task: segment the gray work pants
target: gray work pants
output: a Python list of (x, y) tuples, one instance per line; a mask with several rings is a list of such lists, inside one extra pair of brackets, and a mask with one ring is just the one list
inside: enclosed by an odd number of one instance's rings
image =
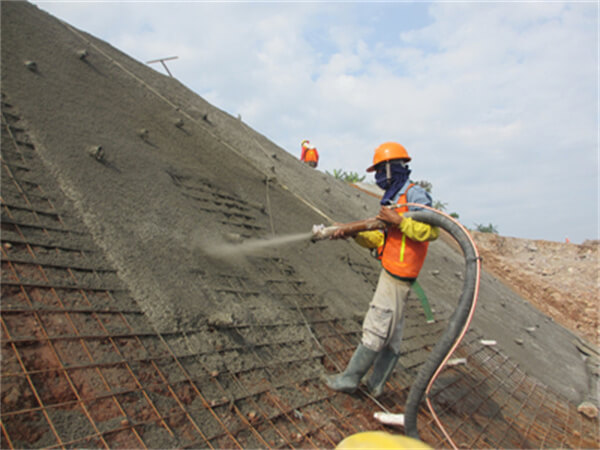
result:
[(368, 348), (378, 352), (388, 346), (394, 353), (399, 354), (401, 345), (404, 322), (404, 309), (413, 282), (398, 280), (390, 275), (382, 268), (376, 289), (363, 323), (362, 344)]

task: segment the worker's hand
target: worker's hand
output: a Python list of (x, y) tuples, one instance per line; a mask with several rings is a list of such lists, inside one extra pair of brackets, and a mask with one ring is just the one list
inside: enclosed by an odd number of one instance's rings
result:
[(403, 219), (401, 215), (400, 215), (395, 211), (393, 209), (383, 205), (376, 217), (378, 219), (390, 225), (394, 225), (399, 226)]
[[(349, 236), (345, 234), (344, 230), (342, 228), (338, 228), (338, 229), (334, 231), (330, 237), (330, 239), (334, 240), (339, 239), (347, 239)], [(333, 223), (333, 226), (338, 226), (343, 225), (340, 223), (335, 222), (337, 223)]]

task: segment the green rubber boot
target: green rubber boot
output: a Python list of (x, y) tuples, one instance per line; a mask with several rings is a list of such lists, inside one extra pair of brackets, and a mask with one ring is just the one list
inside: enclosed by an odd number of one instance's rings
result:
[(375, 361), (372, 373), (367, 382), (367, 389), (372, 396), (376, 398), (380, 396), (383, 392), (387, 381), (391, 375), (396, 364), (399, 358), (399, 355), (394, 353), (388, 346), (379, 353), (379, 355)]
[(373, 363), (378, 353), (368, 348), (361, 344), (359, 344), (346, 368), (342, 373), (335, 375), (329, 375), (325, 377), (326, 384), (330, 389), (348, 393), (352, 393), (357, 389), (361, 379), (369, 369)]

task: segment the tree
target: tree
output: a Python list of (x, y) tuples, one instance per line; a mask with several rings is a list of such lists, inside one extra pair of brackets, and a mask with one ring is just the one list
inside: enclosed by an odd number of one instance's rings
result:
[(344, 171), (341, 169), (333, 169), (333, 173), (331, 174), (328, 171), (327, 173), (331, 175), (332, 175), (337, 179), (342, 179), (342, 178)]
[(489, 225), (478, 224), (474, 224), (476, 225), (476, 231), (478, 231), (484, 233), (489, 233), (498, 234), (498, 230), (496, 226), (491, 223), (487, 224)]
[(342, 169), (333, 169), (333, 176), (337, 179), (350, 183), (362, 182), (367, 176), (360, 176), (355, 172), (347, 172)]
[(446, 202), (436, 201), (433, 204), (433, 208), (438, 210), (441, 211), (445, 211), (446, 209), (447, 204)]

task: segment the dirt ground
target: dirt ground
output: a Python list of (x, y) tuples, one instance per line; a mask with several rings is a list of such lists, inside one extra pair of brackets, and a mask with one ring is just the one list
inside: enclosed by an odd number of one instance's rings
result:
[(581, 244), (565, 243), (504, 237), (489, 233), (473, 232), (485, 268), (507, 284), (541, 311), (579, 336), (596, 345), (599, 343), (599, 278), (599, 240), (588, 240)]

